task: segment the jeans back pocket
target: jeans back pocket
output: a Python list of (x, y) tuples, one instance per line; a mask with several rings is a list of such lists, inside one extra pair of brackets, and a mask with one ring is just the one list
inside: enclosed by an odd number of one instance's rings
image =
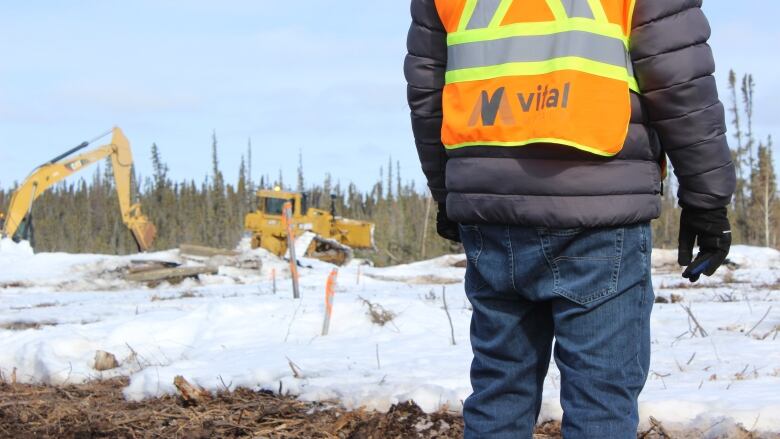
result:
[(541, 229), (540, 234), (546, 258), (552, 270), (554, 278), (553, 292), (582, 306), (617, 293), (625, 230), (624, 228), (601, 228), (595, 229), (579, 228), (577, 229)]

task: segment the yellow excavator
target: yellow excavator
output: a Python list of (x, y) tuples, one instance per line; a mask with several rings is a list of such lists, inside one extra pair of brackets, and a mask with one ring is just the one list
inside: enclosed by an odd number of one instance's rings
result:
[(352, 249), (374, 249), (374, 224), (366, 222), (337, 217), (335, 211), (335, 204), (332, 197), (330, 212), (323, 210), (309, 207), (307, 197), (301, 193), (283, 191), (278, 186), (272, 190), (258, 190), (257, 195), (257, 210), (245, 216), (245, 229), (252, 234), (252, 248), (263, 248), (282, 258), (288, 251), (287, 231), (283, 221), (284, 205), (289, 202), (292, 206), (291, 224), (295, 237), (296, 254), (343, 266), (350, 261), (353, 255)]
[[(110, 157), (123, 221), (132, 233), (140, 251), (144, 252), (150, 249), (156, 237), (157, 229), (142, 212), (140, 204), (131, 203), (130, 189), (133, 160), (129, 142), (119, 127), (114, 127), (112, 130), (91, 141), (86, 141), (35, 169), (13, 194), (6, 215), (0, 214), (0, 237), (11, 238), (15, 240), (32, 239), (32, 207), (34, 201), (52, 186), (88, 166), (106, 158)], [(113, 135), (111, 143), (73, 157), (72, 155), (109, 134)]]

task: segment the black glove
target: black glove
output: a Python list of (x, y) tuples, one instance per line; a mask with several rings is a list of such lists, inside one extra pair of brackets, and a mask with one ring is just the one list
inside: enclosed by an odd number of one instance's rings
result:
[(458, 224), (450, 220), (447, 215), (446, 208), (446, 203), (438, 203), (438, 209), (436, 223), (437, 232), (441, 237), (454, 242), (460, 243), (461, 241)]
[[(680, 222), (679, 245), (678, 261), (681, 266), (688, 266), (681, 276), (693, 282), (698, 281), (701, 275), (711, 276), (724, 262), (729, 252), (732, 240), (731, 230), (726, 208), (710, 210), (697, 209), (683, 206)], [(699, 246), (699, 252), (696, 258), (692, 261), (694, 245), (697, 241)]]

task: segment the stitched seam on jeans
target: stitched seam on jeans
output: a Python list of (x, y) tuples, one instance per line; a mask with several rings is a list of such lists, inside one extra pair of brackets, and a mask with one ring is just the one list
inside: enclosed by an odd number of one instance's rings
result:
[[(470, 291), (475, 293), (480, 291), (489, 285), (475, 265), (472, 264), (472, 269), (473, 271), (469, 277), (469, 271), (468, 267), (465, 279), (465, 284), (467, 297)], [(481, 282), (474, 282), (473, 277), (478, 276)], [(468, 288), (470, 286), (473, 288)]]
[(464, 235), (468, 233), (476, 234), (478, 238), (478, 245), (476, 245), (476, 251), (473, 257), (469, 255), (469, 251), (466, 251), (466, 258), (468, 262), (473, 264), (476, 267), (478, 264), (479, 258), (483, 250), (483, 238), (478, 226), (474, 225), (465, 225), (461, 224), (460, 226)]
[(510, 278), (512, 283), (513, 290), (517, 293), (519, 292), (516, 286), (515, 279), (515, 271), (513, 250), (512, 246), (510, 230), (509, 226), (506, 226), (505, 231), (507, 241), (510, 260), (509, 269)]
[[(647, 255), (642, 252), (641, 257), (643, 269), (641, 298), (640, 299), (640, 316), (638, 320), (637, 334), (637, 338), (641, 340), (642, 334), (642, 329), (644, 325), (644, 309), (647, 292), (647, 286), (648, 274), (645, 268), (647, 265)], [(638, 369), (640, 378), (644, 377), (645, 373), (640, 360), (640, 356), (642, 352), (641, 343), (640, 347), (637, 351), (635, 362)]]
[(553, 263), (550, 257), (549, 252), (549, 242), (545, 238), (546, 231), (542, 229), (537, 229), (537, 232), (542, 250), (543, 255), (553, 275), (553, 292), (559, 289), (559, 273), (557, 269), (557, 265)]
[(479, 243), (478, 250), (475, 257), (474, 263), (475, 267), (478, 265), (479, 259), (483, 250), (484, 245), (483, 242), (483, 237), (481, 231), (476, 225), (474, 229), (473, 229), (476, 233), (479, 239)]
[[(625, 239), (626, 227), (619, 229), (616, 235), (616, 252), (617, 256), (616, 263), (616, 268), (613, 273), (613, 283), (615, 292), (617, 292), (621, 269), (622, 269), (622, 265), (623, 251)], [(617, 242), (617, 241), (619, 241), (619, 246)]]

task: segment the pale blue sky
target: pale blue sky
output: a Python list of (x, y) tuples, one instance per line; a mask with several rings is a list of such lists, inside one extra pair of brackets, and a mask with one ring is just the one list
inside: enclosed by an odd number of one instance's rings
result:
[[(404, 177), (423, 182), (409, 127), (402, 67), (409, 17), (407, 0), (312, 0), (301, 2), (256, 0), (188, 1), (158, 0), (82, 0), (75, 2), (45, 0), (30, 2), (5, 2), (0, 8), (0, 186), (7, 187), (25, 177), (32, 168), (85, 139), (90, 138), (116, 124), (122, 127), (132, 142), (140, 173), (150, 173), (149, 149), (153, 141), (158, 144), (174, 178), (201, 180), (210, 170), (210, 135), (215, 129), (221, 144), (221, 168), (233, 180), (249, 136), (254, 143), (254, 174), (266, 173), (275, 177), (281, 167), (288, 182), (294, 177), (299, 148), (303, 151), (307, 178), (320, 181), (328, 170), (343, 182), (353, 181), (366, 190), (377, 178), (378, 169), (390, 155), (401, 162)], [(711, 20), (721, 94), (725, 97), (725, 79), (729, 68), (754, 74), (758, 83), (756, 132), (762, 137), (780, 134), (780, 85), (774, 51), (780, 42), (779, 2), (771, 0), (730, 1), (707, 0), (704, 7)]]

